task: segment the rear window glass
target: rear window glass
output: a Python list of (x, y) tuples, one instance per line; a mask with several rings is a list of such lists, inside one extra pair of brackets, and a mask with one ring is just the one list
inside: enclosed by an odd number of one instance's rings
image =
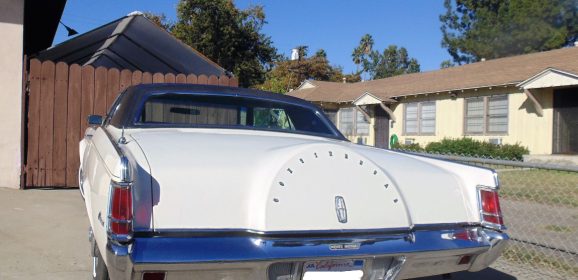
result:
[(321, 113), (306, 107), (280, 102), (270, 101), (243, 97), (189, 94), (168, 94), (152, 95), (145, 101), (138, 118), (138, 125), (151, 126), (202, 127), (251, 129), (320, 134), (336, 136)]

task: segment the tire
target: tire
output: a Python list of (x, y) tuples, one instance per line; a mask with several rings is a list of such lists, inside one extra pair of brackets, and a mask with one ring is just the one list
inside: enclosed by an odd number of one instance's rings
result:
[(97, 246), (95, 244), (94, 255), (92, 258), (93, 263), (91, 275), (93, 280), (110, 280), (106, 266), (100, 253)]

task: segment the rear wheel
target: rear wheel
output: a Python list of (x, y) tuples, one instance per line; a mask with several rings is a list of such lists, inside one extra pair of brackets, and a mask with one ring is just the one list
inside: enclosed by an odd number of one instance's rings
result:
[(95, 244), (94, 249), (94, 255), (92, 258), (92, 279), (95, 280), (109, 280), (108, 272), (105, 264), (99, 250), (97, 246)]

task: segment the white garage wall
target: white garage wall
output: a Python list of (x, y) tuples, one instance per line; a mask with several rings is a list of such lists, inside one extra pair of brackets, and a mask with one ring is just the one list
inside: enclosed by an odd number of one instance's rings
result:
[(0, 148), (0, 187), (18, 188), (20, 183), (21, 161), (21, 114), (23, 42), (23, 24), (24, 4), (24, 0), (3, 0), (0, 11), (0, 33), (3, 37), (0, 41)]

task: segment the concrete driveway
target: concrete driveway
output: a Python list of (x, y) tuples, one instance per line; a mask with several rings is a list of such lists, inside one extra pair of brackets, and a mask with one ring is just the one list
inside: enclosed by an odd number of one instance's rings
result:
[[(0, 280), (26, 279), (69, 280), (90, 279), (91, 263), (89, 257), (89, 245), (87, 233), (88, 223), (82, 199), (77, 189), (63, 190), (31, 190), (23, 191), (0, 188)], [(516, 277), (495, 268), (490, 268), (477, 273), (462, 273), (454, 274), (452, 278), (457, 280), (466, 279), (472, 280), (491, 279), (501, 280), (524, 279), (531, 279), (526, 277)], [(438, 276), (419, 279), (426, 280), (443, 279)]]
[(23, 191), (0, 188), (0, 280), (27, 279), (89, 279), (91, 264), (89, 257), (89, 247), (87, 231), (89, 224), (86, 216), (83, 202), (78, 190), (31, 190)]

